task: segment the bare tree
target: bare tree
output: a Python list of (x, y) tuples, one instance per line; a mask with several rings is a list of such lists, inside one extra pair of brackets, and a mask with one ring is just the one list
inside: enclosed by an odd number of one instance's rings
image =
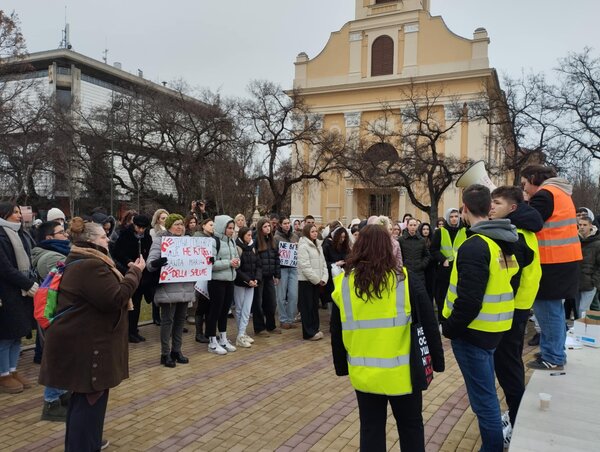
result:
[(595, 159), (600, 159), (600, 58), (593, 56), (591, 48), (585, 48), (581, 53), (571, 53), (565, 58), (559, 60), (559, 65), (556, 71), (560, 77), (559, 85), (553, 92), (553, 107), (564, 116), (557, 129), (566, 139), (564, 145), (568, 150), (577, 153), (581, 151), (587, 152)]
[(442, 144), (451, 137), (456, 129), (462, 122), (471, 119), (468, 107), (457, 99), (445, 97), (443, 89), (433, 89), (427, 85), (418, 86), (412, 83), (407, 89), (401, 90), (400, 98), (405, 102), (400, 108), (393, 108), (386, 104), (382, 104), (380, 117), (363, 125), (363, 130), (358, 134), (353, 151), (346, 158), (347, 170), (361, 181), (371, 187), (388, 188), (403, 187), (412, 203), (420, 210), (428, 214), (431, 220), (435, 220), (438, 216), (439, 204), (445, 191), (466, 168), (471, 162), (445, 153)]
[(323, 130), (321, 116), (313, 113), (305, 103), (300, 90), (294, 90), (288, 95), (277, 85), (268, 81), (252, 81), (248, 88), (250, 98), (240, 102), (239, 112), (249, 138), (255, 147), (257, 155), (256, 182), (265, 181), (272, 195), (272, 199), (269, 211), (274, 212), (281, 212), (282, 208), (288, 201), (293, 187), (303, 182), (312, 180), (324, 183), (327, 173), (341, 171), (341, 159), (346, 149), (345, 139), (340, 134)]

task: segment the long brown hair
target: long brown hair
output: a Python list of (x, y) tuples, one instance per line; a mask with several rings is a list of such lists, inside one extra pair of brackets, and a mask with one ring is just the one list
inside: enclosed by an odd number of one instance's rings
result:
[(257, 249), (260, 253), (269, 249), (276, 249), (276, 246), (274, 238), (274, 233), (271, 229), (271, 233), (266, 237), (262, 232), (262, 228), (265, 223), (270, 223), (268, 219), (262, 218), (257, 222), (256, 231), (257, 245)]
[[(358, 237), (353, 246), (345, 266), (347, 277), (353, 270), (355, 294), (366, 301), (372, 297), (380, 298), (385, 291), (392, 289), (388, 284), (389, 272), (396, 272), (398, 265), (388, 231), (384, 226), (374, 224), (368, 225), (361, 229)], [(400, 272), (397, 279), (402, 280), (405, 276)]]

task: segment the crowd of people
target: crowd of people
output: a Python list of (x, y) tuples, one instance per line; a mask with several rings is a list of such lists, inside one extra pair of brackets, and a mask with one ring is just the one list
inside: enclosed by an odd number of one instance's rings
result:
[[(333, 359), (337, 375), (349, 375), (357, 394), (361, 425), (361, 449), (377, 450), (385, 448), (385, 410), (389, 401), (397, 421), (402, 450), (424, 451), (421, 390), (411, 385), (412, 360), (408, 360), (413, 309), (418, 309), (435, 372), (445, 370), (440, 331), (449, 340), (464, 378), (471, 405), (478, 419), (484, 451), (502, 450), (514, 425), (525, 386), (522, 353), (527, 321), (534, 310), (541, 350), (527, 367), (540, 370), (565, 368), (565, 322), (573, 310), (575, 319), (591, 308), (600, 287), (600, 235), (591, 209), (574, 207), (568, 182), (546, 167), (534, 165), (523, 170), (522, 188), (506, 186), (492, 190), (476, 184), (464, 190), (462, 208), (450, 208), (433, 225), (407, 215), (398, 224), (381, 215), (344, 224), (337, 220), (319, 227), (311, 214), (300, 220), (274, 213), (250, 225), (243, 214), (209, 216), (202, 202), (193, 202), (190, 211), (180, 214), (160, 209), (149, 215), (127, 210), (118, 222), (99, 207), (88, 216), (68, 219), (58, 207), (49, 210), (46, 220), (26, 230), (17, 204), (0, 203), (0, 343), (0, 391), (17, 394), (32, 385), (18, 370), (22, 339), (37, 330), (34, 362), (41, 363), (40, 382), (45, 386), (42, 420), (67, 421), (66, 450), (97, 450), (103, 445), (102, 431), (109, 391), (128, 376), (128, 346), (147, 341), (138, 328), (143, 300), (152, 305), (152, 320), (160, 329), (160, 365), (170, 368), (190, 362), (181, 346), (189, 324), (195, 325), (195, 340), (216, 356), (232, 353), (287, 330), (309, 342), (323, 339), (318, 309), (330, 309)], [(204, 290), (193, 282), (159, 283), (159, 273), (169, 260), (160, 253), (163, 237), (210, 237), (212, 274)], [(45, 332), (34, 324), (31, 302), (45, 276), (61, 262), (64, 268), (55, 320)], [(501, 416), (495, 384), (496, 376), (506, 396), (508, 411)], [(228, 319), (235, 316), (235, 340), (227, 337)], [(293, 259), (282, 258), (281, 249), (292, 250)]]

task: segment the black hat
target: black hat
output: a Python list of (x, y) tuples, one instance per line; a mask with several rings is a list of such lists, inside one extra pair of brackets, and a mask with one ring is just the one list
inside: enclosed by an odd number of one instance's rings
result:
[(133, 217), (133, 224), (139, 227), (147, 228), (151, 226), (151, 221), (150, 217), (144, 214), (138, 214)]

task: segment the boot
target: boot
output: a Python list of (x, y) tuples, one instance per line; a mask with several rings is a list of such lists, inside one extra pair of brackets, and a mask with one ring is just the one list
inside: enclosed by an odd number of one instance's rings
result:
[(57, 422), (65, 422), (67, 414), (67, 407), (62, 405), (60, 399), (50, 402), (44, 400), (43, 412), (42, 410), (41, 420)]
[(69, 406), (70, 401), (72, 393), (69, 390), (61, 395), (59, 399), (61, 403), (62, 406), (67, 407)]
[(20, 375), (18, 371), (13, 371), (15, 372), (11, 372), (11, 376), (15, 379), (20, 382), (24, 389), (30, 389), (32, 386), (31, 382), (21, 374)]
[(168, 355), (161, 355), (161, 358), (160, 363), (166, 367), (171, 368), (172, 368), (176, 367), (176, 363), (172, 358), (170, 354), (166, 354)]
[(538, 346), (540, 342), (540, 333), (535, 333), (535, 335), (528, 341), (528, 345), (531, 346)]
[(189, 363), (189, 359), (186, 357), (180, 352), (171, 351), (170, 355), (172, 359), (178, 363), (182, 364), (186, 364)]
[(195, 340), (200, 343), (208, 343), (209, 339), (204, 335), (203, 330), (203, 323), (202, 316), (196, 315), (195, 318), (195, 325), (196, 331)]
[(0, 376), (0, 392), (13, 394), (22, 392), (24, 388), (20, 381), (16, 379), (10, 374), (5, 376)]

